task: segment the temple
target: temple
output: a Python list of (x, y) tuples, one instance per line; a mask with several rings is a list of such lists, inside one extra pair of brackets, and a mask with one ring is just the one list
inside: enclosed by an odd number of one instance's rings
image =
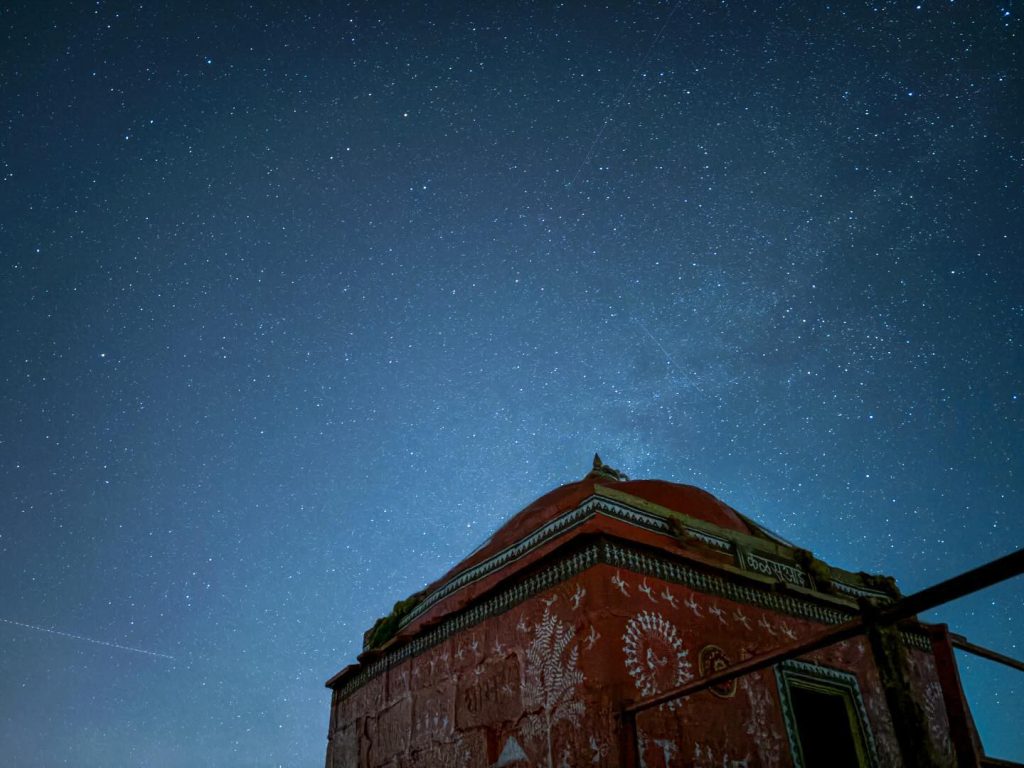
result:
[(963, 695), (952, 651), (957, 636), (899, 612), (906, 604), (891, 578), (846, 571), (826, 564), (696, 487), (655, 480), (631, 480), (597, 458), (584, 479), (555, 489), (516, 514), (481, 547), (424, 590), (403, 601), (367, 632), (359, 659), (326, 682), (332, 691), (327, 768), (620, 766), (624, 768), (686, 766), (699, 768), (1010, 765), (986, 762)]

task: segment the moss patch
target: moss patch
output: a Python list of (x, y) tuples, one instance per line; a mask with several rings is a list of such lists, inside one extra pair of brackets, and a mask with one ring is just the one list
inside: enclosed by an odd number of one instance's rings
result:
[(396, 634), (403, 619), (423, 599), (423, 592), (418, 592), (403, 600), (396, 602), (391, 612), (387, 615), (378, 619), (364, 637), (363, 650), (377, 649), (381, 647)]

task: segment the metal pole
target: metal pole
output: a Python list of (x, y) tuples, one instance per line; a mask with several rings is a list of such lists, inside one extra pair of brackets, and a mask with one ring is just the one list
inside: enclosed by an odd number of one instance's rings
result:
[(931, 609), (1024, 573), (1024, 548), (913, 594), (891, 604), (881, 607), (878, 612), (878, 621), (892, 623), (914, 616), (919, 613)]
[(950, 634), (951, 644), (956, 648), (972, 654), (1010, 667), (1018, 670), (1024, 672), (1024, 662), (1014, 658), (970, 642), (963, 635)]

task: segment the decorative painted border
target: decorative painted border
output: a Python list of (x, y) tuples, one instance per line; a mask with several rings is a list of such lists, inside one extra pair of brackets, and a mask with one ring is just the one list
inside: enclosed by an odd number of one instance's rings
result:
[(590, 546), (489, 599), (470, 608), (440, 624), (437, 628), (418, 636), (402, 647), (364, 666), (356, 675), (337, 690), (338, 699), (345, 698), (374, 677), (407, 659), (439, 644), (458, 631), (473, 626), (490, 617), (503, 613), (533, 596), (574, 576), (601, 561), (602, 544), (598, 543)]
[(421, 615), (438, 602), (453, 594), (464, 587), (522, 558), (535, 549), (588, 520), (594, 516), (593, 505), (588, 502), (554, 519), (537, 529), (531, 534), (480, 563), (461, 572), (428, 595), (400, 621), (399, 627), (403, 628)]
[[(428, 595), (399, 622), (399, 629), (405, 627), (439, 602), (463, 588), (524, 557), (532, 551), (589, 520), (598, 514), (655, 532), (671, 535), (672, 531), (666, 518), (592, 495), (580, 505), (550, 521), (519, 541), (505, 548), (486, 560), (461, 572)], [(687, 526), (687, 531), (696, 538), (724, 552), (733, 553), (733, 545), (728, 539), (720, 538), (701, 530)]]
[[(695, 590), (826, 624), (839, 624), (853, 617), (855, 613), (840, 610), (796, 597), (742, 584), (718, 575), (698, 570), (684, 563), (652, 555), (612, 540), (600, 540), (567, 557), (492, 597), (442, 622), (435, 628), (412, 639), (409, 643), (367, 664), (337, 690), (338, 699), (349, 696), (372, 678), (398, 664), (440, 643), (460, 630), (473, 626), (490, 617), (503, 613), (539, 593), (565, 581), (597, 564), (604, 564), (686, 586)], [(901, 637), (907, 645), (927, 650), (928, 638), (902, 630)]]
[(873, 768), (878, 768), (879, 764), (875, 743), (856, 675), (848, 672), (817, 664), (787, 659), (776, 666), (776, 677), (783, 718), (788, 737), (794, 768), (803, 768), (802, 756), (799, 746), (799, 738), (789, 692), (790, 678), (801, 678), (848, 695), (856, 711), (869, 764)]
[(714, 594), (739, 602), (747, 603), (828, 624), (839, 624), (851, 619), (855, 613), (813, 603), (787, 594), (782, 594), (738, 583), (715, 574), (705, 573), (680, 562), (672, 561), (627, 547), (615, 542), (608, 542), (606, 563), (611, 565), (687, 586), (698, 591)]
[(932, 644), (930, 638), (926, 635), (900, 630), (899, 634), (902, 641), (905, 646), (931, 653), (933, 652)]
[(843, 594), (856, 598), (867, 598), (879, 600), (885, 602), (892, 602), (892, 597), (884, 592), (863, 587), (851, 585), (841, 581), (833, 579), (832, 584), (837, 591)]

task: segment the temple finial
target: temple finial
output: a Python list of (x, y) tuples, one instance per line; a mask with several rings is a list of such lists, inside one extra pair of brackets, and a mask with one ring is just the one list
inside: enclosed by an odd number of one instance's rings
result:
[(605, 464), (598, 453), (594, 453), (593, 467), (589, 475), (597, 475), (609, 478), (618, 481), (625, 481), (629, 480), (628, 476), (622, 472)]

